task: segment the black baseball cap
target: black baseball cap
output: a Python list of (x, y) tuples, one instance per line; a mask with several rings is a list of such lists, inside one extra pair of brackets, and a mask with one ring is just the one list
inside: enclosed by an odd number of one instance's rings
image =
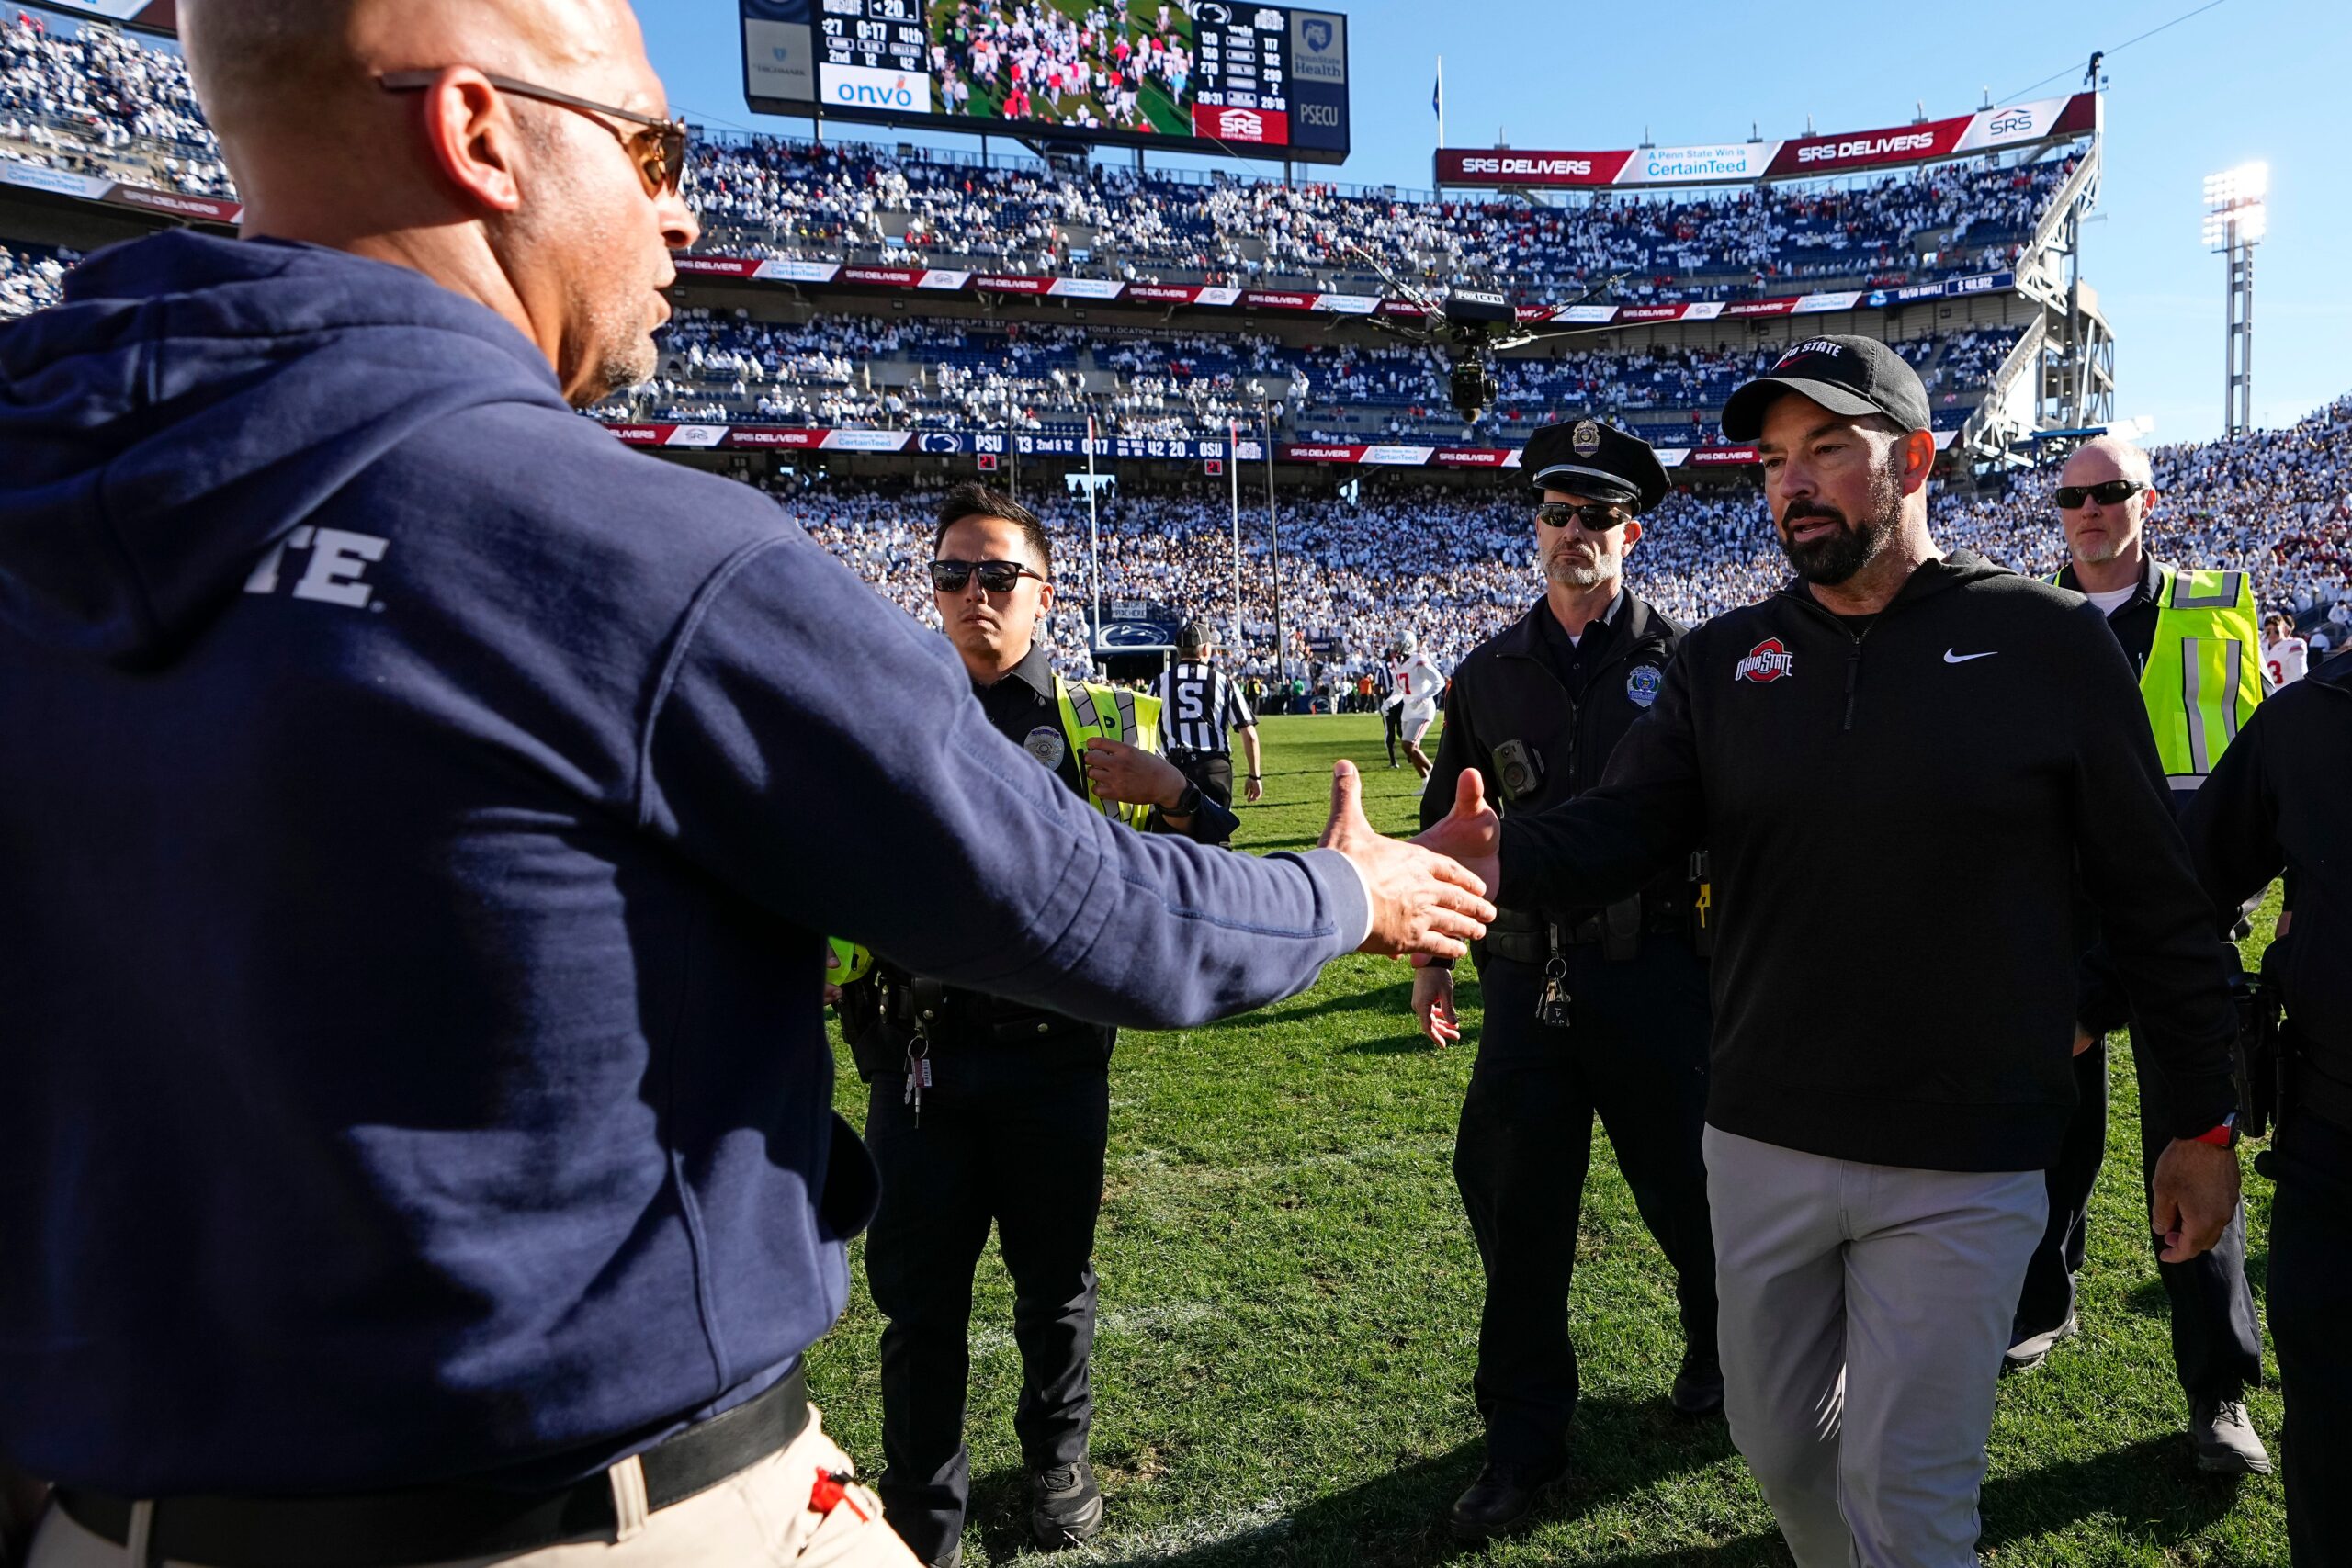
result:
[(1532, 434), (1521, 455), (1521, 468), (1530, 483), (1538, 490), (1556, 490), (1589, 497), (1595, 502), (1624, 506), (1637, 516), (1659, 504), (1671, 486), (1650, 444), (1598, 420), (1585, 417), (1542, 427)]
[(1196, 618), (1183, 623), (1179, 632), (1179, 647), (1182, 649), (1204, 649), (1215, 645), (1216, 639), (1215, 628), (1207, 620)]
[(1759, 437), (1767, 406), (1785, 391), (1796, 391), (1836, 413), (1853, 417), (1880, 412), (1911, 432), (1932, 428), (1927, 391), (1917, 373), (1888, 344), (1865, 336), (1831, 333), (1794, 344), (1774, 365), (1770, 373), (1739, 388), (1726, 402), (1722, 423), (1723, 433), (1731, 441), (1749, 444)]

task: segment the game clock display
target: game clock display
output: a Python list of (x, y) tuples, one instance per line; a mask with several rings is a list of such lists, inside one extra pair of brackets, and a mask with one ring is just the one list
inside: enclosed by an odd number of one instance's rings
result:
[(755, 111), (880, 123), (1328, 163), (1342, 162), (1349, 150), (1346, 18), (1340, 14), (1212, 0), (742, 0), (747, 101)]

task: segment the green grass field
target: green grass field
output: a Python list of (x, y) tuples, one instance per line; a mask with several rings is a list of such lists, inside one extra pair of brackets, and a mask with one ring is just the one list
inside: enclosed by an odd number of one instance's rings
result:
[[(1502, 1563), (1740, 1566), (1788, 1562), (1767, 1507), (1719, 1422), (1690, 1427), (1670, 1417), (1664, 1396), (1680, 1349), (1668, 1272), (1600, 1135), (1584, 1205), (1572, 1317), (1584, 1373), (1573, 1465), (1540, 1527), (1509, 1541), (1464, 1551), (1446, 1541), (1442, 1513), (1479, 1467), (1483, 1441), (1469, 1394), (1480, 1272), (1449, 1167), (1454, 1127), (1477, 1040), (1479, 992), (1464, 966), (1464, 1042), (1438, 1053), (1412, 1032), (1403, 965), (1349, 957), (1307, 994), (1267, 1011), (1195, 1032), (1123, 1035), (1114, 1066), (1107, 1188), (1096, 1257), (1102, 1280), (1093, 1461), (1109, 1502), (1106, 1535), (1060, 1561), (1195, 1565)], [(1984, 1502), (1985, 1561), (1995, 1564), (2287, 1564), (2281, 1491), (2275, 1476), (2233, 1483), (2195, 1472), (2139, 1194), (2130, 1053), (2119, 1050), (2113, 1113), (2080, 1310), (2085, 1333), (2034, 1373), (2004, 1383)], [(1332, 760), (1357, 759), (1374, 825), (1400, 831), (1416, 820), (1413, 775), (1385, 769), (1376, 717), (1269, 719), (1266, 802), (1243, 811), (1246, 848), (1310, 844), (1324, 822)], [(1025, 1552), (1023, 1477), (1009, 1419), (1020, 1382), (1005, 1280), (992, 1250), (980, 1274), (968, 1431), (977, 1494), (966, 1563), (1043, 1562)], [(868, 1472), (880, 1466), (876, 1315), (858, 1274), (846, 1318), (811, 1357), (812, 1383), (831, 1428)], [(2270, 1187), (2248, 1173), (2253, 1286), (2262, 1296)], [(2249, 1396), (2254, 1421), (2276, 1454), (2280, 1404), (2274, 1387)], [(865, 1097), (844, 1059), (839, 1104), (860, 1122)]]

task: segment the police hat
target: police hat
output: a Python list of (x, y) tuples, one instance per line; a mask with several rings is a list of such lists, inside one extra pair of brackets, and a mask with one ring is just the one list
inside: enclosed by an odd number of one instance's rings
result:
[(1556, 490), (1622, 506), (1637, 515), (1657, 506), (1669, 491), (1669, 479), (1649, 444), (1595, 419), (1588, 418), (1541, 427), (1532, 434), (1522, 453), (1521, 467), (1537, 490)]
[(1739, 388), (1727, 401), (1722, 422), (1724, 435), (1734, 442), (1751, 443), (1759, 437), (1767, 407), (1785, 391), (1796, 391), (1836, 414), (1852, 417), (1879, 413), (1893, 419), (1906, 431), (1922, 431), (1932, 427), (1928, 397), (1920, 376), (1894, 349), (1876, 339), (1856, 335), (1828, 334), (1798, 343), (1782, 355), (1768, 374)]

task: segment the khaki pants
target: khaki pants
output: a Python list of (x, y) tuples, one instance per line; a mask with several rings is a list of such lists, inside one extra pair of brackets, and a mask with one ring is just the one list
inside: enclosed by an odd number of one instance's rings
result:
[[(574, 1540), (502, 1558), (474, 1558), (432, 1568), (748, 1568), (791, 1564), (803, 1568), (913, 1568), (915, 1560), (883, 1518), (880, 1501), (864, 1485), (849, 1486), (842, 1503), (821, 1516), (810, 1508), (811, 1490), (820, 1472), (849, 1472), (852, 1461), (823, 1432), (819, 1413), (812, 1406), (807, 1429), (789, 1447), (712, 1488), (656, 1513), (646, 1514), (641, 1465), (631, 1459), (610, 1472), (621, 1524), (615, 1538)], [(53, 1508), (36, 1538), (28, 1568), (142, 1568), (128, 1547), (108, 1542)], [(164, 1568), (235, 1568), (172, 1562)], [(134, 1531), (149, 1511), (144, 1506), (134, 1513)]]

